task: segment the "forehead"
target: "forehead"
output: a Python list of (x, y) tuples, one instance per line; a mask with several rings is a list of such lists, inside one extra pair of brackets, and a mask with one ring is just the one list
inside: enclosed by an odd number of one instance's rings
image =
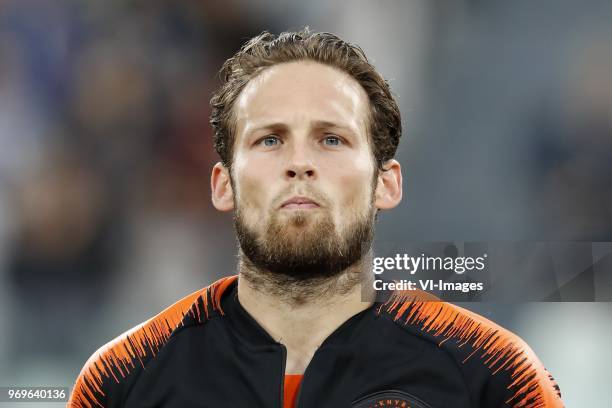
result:
[(296, 61), (280, 64), (267, 68), (259, 75), (247, 84), (237, 99), (234, 108), (237, 136), (253, 127), (263, 126), (267, 123), (296, 123), (300, 121), (323, 121), (353, 128), (360, 133), (366, 133), (369, 102), (366, 92), (356, 80), (338, 69), (312, 61)]

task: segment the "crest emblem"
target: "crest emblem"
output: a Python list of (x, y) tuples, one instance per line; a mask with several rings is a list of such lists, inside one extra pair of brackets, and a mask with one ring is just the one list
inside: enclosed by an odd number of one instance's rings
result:
[(374, 393), (366, 396), (354, 402), (351, 406), (353, 408), (432, 408), (432, 407), (418, 398), (403, 391), (390, 390), (388, 391), (383, 391)]

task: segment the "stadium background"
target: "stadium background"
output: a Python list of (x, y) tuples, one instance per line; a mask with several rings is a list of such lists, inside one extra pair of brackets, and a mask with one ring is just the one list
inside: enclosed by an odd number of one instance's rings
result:
[[(401, 106), (405, 131), (398, 155), (404, 171), (404, 200), (399, 209), (381, 215), (376, 239), (387, 241), (491, 240), (526, 241), (612, 241), (612, 3), (604, 0), (478, 1), (256, 1), (67, 1), (3, 0), (0, 9), (0, 385), (71, 385), (85, 360), (100, 345), (189, 293), (234, 270), (235, 250), (230, 216), (216, 213), (209, 201), (209, 171), (216, 158), (212, 150), (208, 103), (220, 65), (247, 38), (265, 29), (275, 33), (308, 25), (315, 30), (330, 31), (360, 45), (391, 84)], [(612, 308), (611, 303), (535, 303), (527, 304), (473, 304), (468, 306), (523, 336), (559, 382), (567, 407), (608, 407), (610, 399)]]

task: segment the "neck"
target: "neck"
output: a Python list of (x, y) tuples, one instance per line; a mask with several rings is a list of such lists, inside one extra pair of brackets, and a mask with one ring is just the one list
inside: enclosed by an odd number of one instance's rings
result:
[(287, 348), (286, 374), (299, 374), (303, 372), (315, 351), (340, 325), (353, 316), (371, 306), (374, 298), (374, 292), (371, 283), (372, 276), (368, 267), (371, 263), (371, 253), (358, 263), (346, 269), (336, 276), (328, 278), (319, 278), (306, 281), (274, 276), (269, 273), (255, 269), (253, 265), (245, 261), (243, 255), (239, 264), (238, 299), (244, 308), (272, 338)]

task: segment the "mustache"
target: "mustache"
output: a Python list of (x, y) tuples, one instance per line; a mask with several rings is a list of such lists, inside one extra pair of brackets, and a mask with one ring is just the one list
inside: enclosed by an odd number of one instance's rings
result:
[(274, 208), (279, 207), (283, 202), (292, 197), (298, 196), (302, 197), (306, 197), (318, 203), (322, 207), (329, 207), (329, 201), (325, 194), (322, 193), (311, 187), (299, 188), (293, 188), (293, 187), (284, 190), (277, 195), (273, 200), (273, 204)]

